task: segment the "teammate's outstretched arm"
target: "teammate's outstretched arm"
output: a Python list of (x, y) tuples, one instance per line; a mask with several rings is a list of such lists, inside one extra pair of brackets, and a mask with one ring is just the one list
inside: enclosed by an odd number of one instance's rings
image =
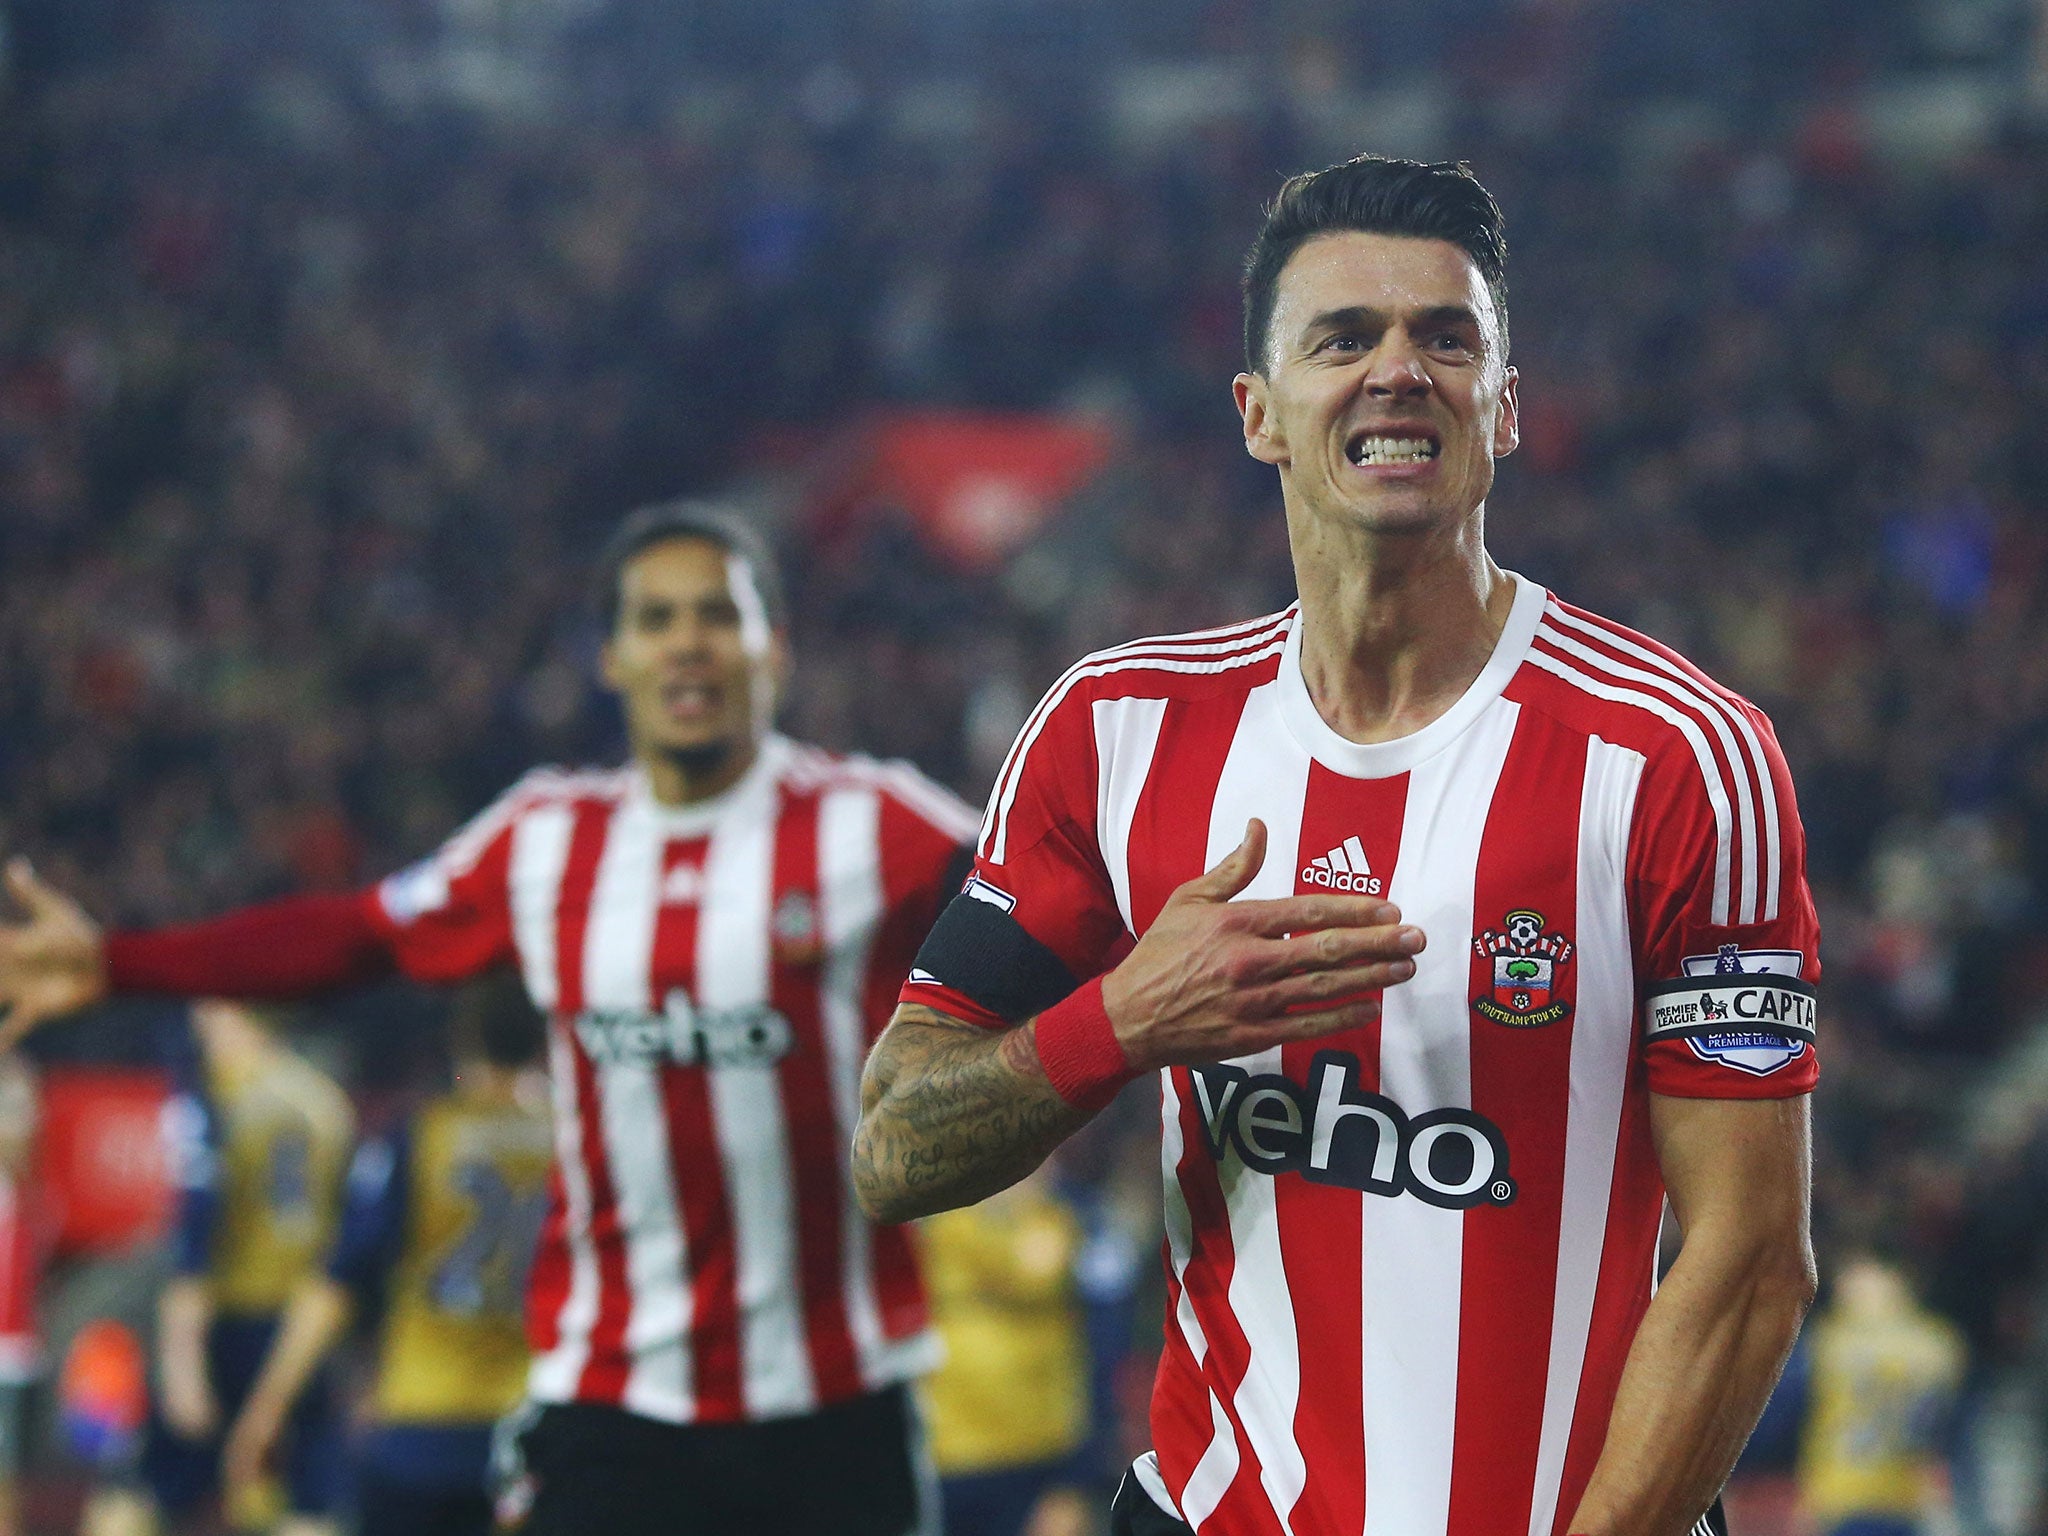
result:
[(1809, 1236), (1811, 1099), (1698, 1099), (1651, 1095), (1652, 1134), (1674, 1214), (1684, 1234), (1683, 1247), (1646, 1313), (1631, 1347), (1600, 1458), (1569, 1529), (1576, 1536), (1683, 1536), (1714, 1500), (1749, 1437), (1789, 1354), (1817, 1282)]
[[(1121, 1071), (1116, 1083), (1158, 1067), (1221, 1060), (1370, 1023), (1379, 1013), (1378, 991), (1409, 979), (1425, 939), (1418, 929), (1401, 925), (1398, 909), (1375, 899), (1331, 895), (1236, 902), (1265, 859), (1266, 830), (1254, 819), (1239, 847), (1209, 871), (1179, 887), (1129, 955), (1100, 982), (1100, 1003)], [(875, 1220), (902, 1221), (975, 1202), (1020, 1179), (1102, 1106), (1106, 1096), (1057, 1088), (1040, 1037), (1041, 1025), (1068, 1003), (999, 1031), (913, 1004), (901, 1007), (871, 1054), (864, 1077), (862, 1116), (854, 1143), (853, 1178), (862, 1206)]]
[(9, 860), (4, 875), (6, 890), (23, 915), (19, 922), (0, 921), (0, 1051), (13, 1045), (38, 1024), (83, 1009), (107, 996), (108, 988), (102, 930), (76, 901), (42, 881), (23, 857)]

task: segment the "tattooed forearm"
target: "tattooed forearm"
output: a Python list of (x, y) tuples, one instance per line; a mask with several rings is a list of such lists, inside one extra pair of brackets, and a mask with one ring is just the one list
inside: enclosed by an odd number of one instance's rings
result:
[(999, 1032), (982, 1029), (928, 1009), (904, 1006), (878, 1042), (864, 1071), (862, 1115), (853, 1146), (852, 1178), (863, 1210), (878, 1221), (897, 1222), (976, 1202), (1024, 1177), (1091, 1115), (1066, 1103), (1046, 1079), (1028, 1023)]

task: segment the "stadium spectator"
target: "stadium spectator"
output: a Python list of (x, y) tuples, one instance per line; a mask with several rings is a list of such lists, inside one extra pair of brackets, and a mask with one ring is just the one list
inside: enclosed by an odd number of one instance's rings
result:
[(863, 1222), (845, 1176), (861, 1062), (920, 938), (957, 879), (972, 814), (910, 768), (829, 757), (769, 729), (788, 663), (785, 604), (773, 561), (748, 527), (716, 509), (673, 503), (643, 509), (621, 523), (603, 561), (604, 675), (626, 712), (631, 762), (612, 772), (533, 771), (426, 860), (361, 893), (290, 898), (180, 929), (104, 933), (79, 906), (14, 862), (7, 879), (28, 920), (0, 927), (0, 991), (10, 1035), (120, 991), (298, 996), (403, 973), (420, 982), (451, 982), (512, 962), (549, 1021), (559, 1176), (530, 1281), (535, 1421), (521, 1438), (533, 1489), (528, 1536), (668, 1531), (679, 1506), (717, 1529), (904, 1536), (935, 1516), (908, 1381), (934, 1363), (926, 1304), (909, 1235)]

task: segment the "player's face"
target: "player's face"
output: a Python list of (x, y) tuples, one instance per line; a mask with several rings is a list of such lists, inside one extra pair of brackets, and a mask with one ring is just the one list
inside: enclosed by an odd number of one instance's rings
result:
[(748, 562), (708, 540), (682, 537), (654, 544), (636, 554), (621, 570), (618, 619), (603, 654), (604, 678), (621, 699), (635, 753), (657, 753), (714, 766), (710, 760), (751, 745), (769, 725), (783, 673), (785, 651), (780, 637), (771, 628)]
[(1461, 249), (1446, 241), (1354, 232), (1319, 236), (1300, 247), (1279, 275), (1268, 342), (1266, 375), (1240, 374), (1234, 385), (1251, 454), (1279, 468), (1291, 508), (1377, 532), (1425, 531), (1464, 521), (1491, 491), (1495, 461), (1518, 442), (1515, 372), (1504, 363), (1499, 313), (1477, 267)]

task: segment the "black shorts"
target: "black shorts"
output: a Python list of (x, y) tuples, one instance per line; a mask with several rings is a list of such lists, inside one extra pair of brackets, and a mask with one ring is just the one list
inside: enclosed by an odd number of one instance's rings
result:
[(937, 1529), (935, 1480), (929, 1471), (919, 1419), (908, 1389), (899, 1386), (806, 1415), (751, 1424), (676, 1426), (606, 1407), (583, 1404), (546, 1407), (519, 1441), (527, 1474), (533, 1481), (533, 1502), (520, 1536), (896, 1536), (919, 1536)]
[[(1182, 1521), (1162, 1511), (1140, 1484), (1134, 1473), (1126, 1472), (1118, 1487), (1112, 1504), (1109, 1536), (1193, 1536), (1192, 1529)], [(1721, 1501), (1717, 1498), (1714, 1504), (1692, 1529), (1688, 1536), (1729, 1536)]]

